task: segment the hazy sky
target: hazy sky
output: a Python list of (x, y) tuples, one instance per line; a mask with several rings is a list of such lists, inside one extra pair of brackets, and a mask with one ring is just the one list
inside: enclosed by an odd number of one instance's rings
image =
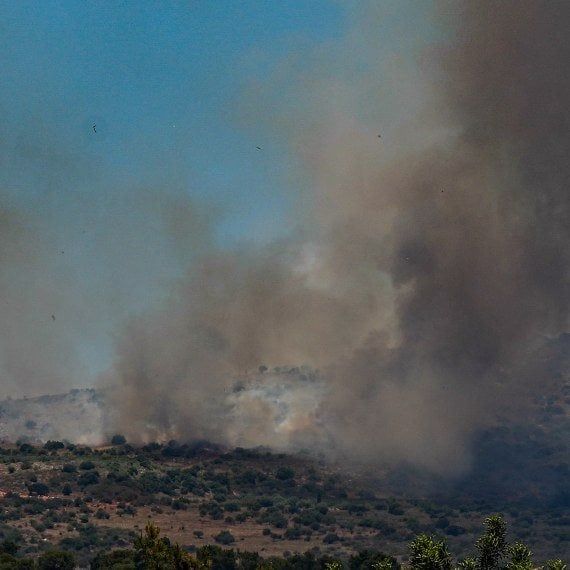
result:
[[(416, 65), (411, 56), (421, 43), (438, 36), (425, 2), (374, 2), (223, 0), (147, 1), (0, 1), (0, 65), (2, 69), (0, 139), (0, 292), (5, 310), (0, 355), (3, 395), (45, 390), (88, 385), (112, 363), (115, 337), (127, 319), (166, 298), (172, 278), (184, 274), (200, 252), (213, 245), (229, 249), (238, 241), (265, 243), (296, 230), (291, 222), (313, 184), (303, 165), (310, 153), (298, 134), (312, 127), (323, 107), (386, 133), (397, 119), (400, 105), (409, 106), (415, 89), (398, 90), (399, 72)], [(359, 117), (358, 100), (385, 90), (385, 105)], [(368, 67), (385, 65), (393, 76), (368, 85), (362, 82)], [(345, 93), (354, 75), (356, 93)], [(34, 388), (27, 389), (26, 380), (31, 374)], [(344, 87), (334, 89), (339, 76)]]

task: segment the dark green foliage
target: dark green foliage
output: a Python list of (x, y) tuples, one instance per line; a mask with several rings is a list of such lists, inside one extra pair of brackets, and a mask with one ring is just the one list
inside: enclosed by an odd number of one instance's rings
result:
[(421, 534), (410, 544), (410, 565), (413, 570), (452, 570), (451, 559), (444, 539), (438, 540), (432, 536)]
[(498, 568), (501, 560), (504, 555), (507, 544), (506, 538), (507, 530), (507, 526), (501, 515), (496, 514), (485, 519), (484, 524), (486, 528), (486, 532), (478, 539), (475, 545), (480, 554), (478, 558), (480, 570), (490, 570)]
[(396, 516), (400, 516), (404, 514), (404, 512), (405, 512), (403, 508), (399, 503), (395, 501), (391, 501), (388, 506), (388, 512)]
[(235, 542), (235, 538), (231, 533), (230, 531), (221, 531), (221, 532), (214, 536), (214, 540), (218, 543), (220, 544), (227, 545), (232, 543)]
[(75, 567), (75, 561), (74, 557), (71, 553), (63, 551), (57, 551), (49, 551), (44, 553), (39, 557), (37, 565), (38, 570), (73, 570)]
[(17, 558), (9, 554), (5, 553), (0, 553), (0, 570), (31, 570), (35, 568), (34, 562), (32, 559), (22, 558)]
[(532, 557), (532, 553), (528, 547), (522, 543), (518, 542), (511, 545), (506, 548), (508, 554), (510, 558), (506, 565), (506, 570), (532, 570), (533, 566), (531, 559)]
[(172, 545), (167, 537), (161, 537), (159, 528), (151, 522), (146, 525), (144, 533), (135, 539), (134, 544), (134, 552), (135, 568), (143, 570), (181, 570), (188, 569), (193, 567), (191, 557), (186, 553), (177, 545)]
[(101, 552), (92, 559), (90, 563), (90, 570), (135, 570), (135, 554), (133, 550), (114, 550), (109, 553)]
[(90, 471), (80, 475), (77, 480), (78, 485), (84, 487), (90, 485), (96, 485), (99, 481), (99, 474), (95, 471)]
[(372, 568), (376, 568), (376, 564), (388, 561), (390, 568), (397, 569), (399, 566), (395, 558), (388, 556), (382, 552), (369, 550), (363, 550), (358, 553), (353, 555), (349, 558), (348, 565), (350, 570), (368, 570)]
[(117, 446), (126, 444), (126, 437), (120, 434), (115, 434), (111, 439), (111, 444)]
[(340, 540), (337, 534), (335, 533), (329, 533), (323, 538), (323, 542), (326, 544), (331, 544), (339, 541)]
[(237, 562), (238, 554), (232, 549), (222, 549), (220, 546), (208, 545), (197, 550), (196, 555), (196, 559), (201, 566), (201, 568), (211, 568), (211, 570), (235, 570), (237, 567)]
[(19, 550), (19, 546), (12, 540), (4, 540), (0, 545), (0, 554), (7, 554), (13, 556), (15, 556)]
[(30, 493), (42, 496), (48, 495), (49, 491), (49, 487), (45, 484), (40, 482), (35, 482), (31, 484), (28, 487)]
[(59, 441), (55, 441), (49, 440), (44, 444), (44, 449), (51, 451), (59, 450), (60, 449), (64, 449), (65, 446), (63, 442)]
[(295, 473), (291, 468), (285, 467), (281, 467), (277, 470), (276, 474), (276, 478), (283, 481), (293, 479), (295, 475)]
[(297, 540), (303, 537), (303, 532), (300, 528), (296, 527), (293, 527), (295, 528), (288, 528), (284, 533), (284, 538), (288, 539), (289, 540)]

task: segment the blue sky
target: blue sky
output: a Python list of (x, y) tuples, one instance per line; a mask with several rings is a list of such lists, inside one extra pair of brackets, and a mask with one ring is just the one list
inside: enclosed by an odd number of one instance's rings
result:
[[(348, 84), (382, 62), (410, 56), (418, 44), (438, 36), (425, 2), (374, 2), (225, 0), (149, 1), (5, 1), (0, 1), (0, 60), (2, 83), (0, 90), (0, 207), (17, 215), (23, 235), (6, 232), (4, 250), (22, 253), (2, 258), (1, 294), (12, 310), (6, 321), (0, 372), (10, 390), (18, 384), (9, 347), (20, 340), (46, 364), (40, 378), (65, 377), (65, 384), (85, 385), (112, 363), (114, 336), (127, 319), (165, 298), (171, 280), (185, 272), (196, 257), (213, 245), (231, 249), (237, 241), (264, 243), (291, 231), (290, 218), (300, 195), (310, 190), (311, 182), (295, 149), (294, 130), (287, 122), (309, 125), (321, 101), (305, 85), (307, 76), (330, 82), (329, 74)], [(369, 85), (357, 94), (354, 115), (364, 122), (392, 121), (400, 93), (388, 82)], [(369, 89), (386, 89), (386, 109), (371, 109), (366, 104)], [(46, 379), (46, 390), (55, 386)]]

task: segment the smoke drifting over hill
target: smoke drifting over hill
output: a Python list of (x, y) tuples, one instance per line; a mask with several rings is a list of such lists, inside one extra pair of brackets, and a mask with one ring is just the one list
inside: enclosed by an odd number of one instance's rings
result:
[[(302, 213), (301, 239), (255, 251), (212, 252), (197, 263), (166, 306), (132, 322), (120, 339), (115, 374), (118, 428), (132, 439), (204, 437), (241, 445), (272, 444), (280, 448), (313, 447), (364, 461), (409, 460), (438, 471), (469, 466), (469, 434), (499, 413), (522, 411), (523, 399), (540, 388), (540, 376), (536, 385), (522, 385), (517, 370), (539, 339), (566, 331), (568, 310), (570, 103), (570, 3), (526, 1), (447, 3), (440, 8), (455, 40), (422, 56), (434, 78), (427, 107), (381, 141), (358, 121), (322, 114), (315, 132), (303, 133), (312, 150), (305, 155), (315, 183), (311, 214)], [(288, 400), (285, 415), (276, 421), (281, 400), (272, 373), (252, 375), (240, 396), (233, 383), (246, 372), (256, 371), (259, 365), (304, 365), (320, 371), (319, 380), (282, 390)], [(368, 100), (370, 107), (383, 105), (381, 100)], [(421, 145), (413, 133), (422, 133)]]

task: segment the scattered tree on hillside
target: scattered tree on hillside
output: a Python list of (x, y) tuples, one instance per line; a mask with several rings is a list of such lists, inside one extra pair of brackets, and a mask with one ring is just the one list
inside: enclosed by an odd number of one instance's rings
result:
[(75, 560), (72, 553), (64, 551), (54, 550), (42, 553), (38, 559), (37, 566), (38, 570), (74, 570), (75, 566)]
[(111, 444), (114, 445), (125, 445), (126, 443), (126, 437), (120, 434), (114, 434), (111, 440)]

